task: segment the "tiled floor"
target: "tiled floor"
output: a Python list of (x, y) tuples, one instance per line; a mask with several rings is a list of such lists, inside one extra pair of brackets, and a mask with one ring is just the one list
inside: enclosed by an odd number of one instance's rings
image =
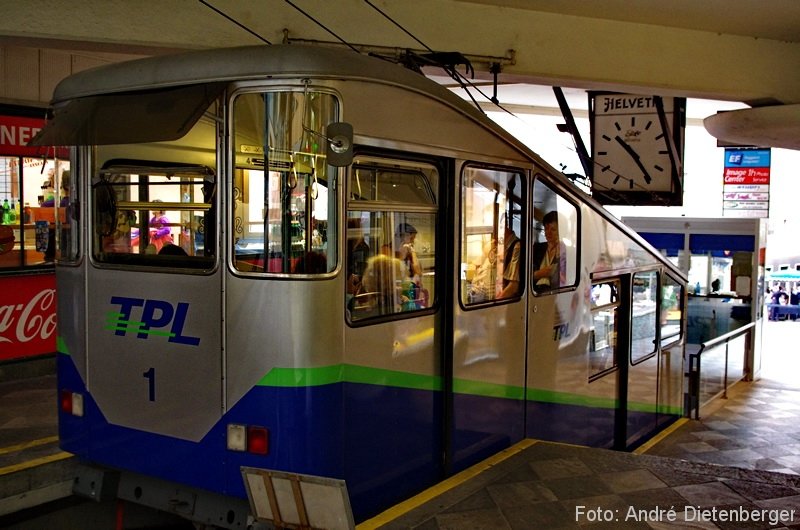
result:
[(650, 455), (668, 456), (693, 461), (800, 475), (800, 321), (765, 322), (764, 355), (761, 379), (751, 383), (740, 382), (729, 391), (727, 399), (719, 399), (711, 406), (701, 412), (701, 420), (691, 420), (647, 452)]
[[(436, 530), (487, 529), (592, 529), (731, 528), (748, 529), (800, 527), (800, 476), (754, 471), (645, 455), (638, 455), (534, 441), (531, 446), (487, 469), (430, 501), (382, 525), (367, 521), (361, 528)], [(752, 522), (756, 516), (767, 521)], [(745, 517), (752, 520), (741, 523)]]

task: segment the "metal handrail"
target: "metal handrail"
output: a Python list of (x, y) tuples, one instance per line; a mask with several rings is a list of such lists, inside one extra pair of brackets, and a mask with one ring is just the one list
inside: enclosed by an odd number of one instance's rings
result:
[(733, 338), (735, 338), (747, 331), (755, 327), (755, 323), (751, 321), (751, 323), (714, 338), (701, 344), (701, 348), (695, 355), (700, 355), (704, 349), (713, 347), (724, 342), (729, 342)]
[(700, 388), (701, 356), (704, 351), (725, 343), (725, 366), (723, 382), (722, 398), (727, 397), (728, 379), (728, 345), (731, 340), (738, 338), (743, 335), (749, 334), (751, 330), (755, 328), (756, 323), (752, 322), (741, 327), (702, 343), (699, 352), (689, 354), (689, 365), (687, 374), (688, 380), (689, 412), (691, 417), (691, 409), (694, 409), (694, 419), (699, 419), (700, 401)]

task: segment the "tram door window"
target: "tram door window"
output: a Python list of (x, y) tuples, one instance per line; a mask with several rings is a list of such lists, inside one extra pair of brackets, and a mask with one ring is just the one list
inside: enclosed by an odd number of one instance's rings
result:
[(47, 159), (16, 156), (0, 156), (0, 270), (52, 265), (54, 259), (71, 261), (77, 258), (77, 245), (73, 244), (72, 202), (77, 195), (71, 192), (74, 184), (70, 178), (70, 162), (59, 159)]
[(661, 329), (661, 343), (662, 347), (672, 343), (680, 339), (682, 335), (681, 324), (683, 320), (682, 316), (683, 310), (682, 306), (683, 294), (683, 286), (669, 275), (664, 275), (661, 293), (660, 325)]
[(600, 375), (617, 367), (618, 335), (621, 285), (619, 279), (593, 284), (591, 290), (592, 326), (590, 330), (589, 353), (590, 378)]
[(633, 277), (632, 300), (631, 347), (631, 363), (635, 364), (646, 359), (656, 352), (656, 327), (658, 315), (658, 272), (654, 271), (636, 272)]
[(244, 93), (235, 97), (233, 108), (233, 126), (232, 147), (234, 152), (233, 207), (233, 265), (239, 272), (309, 275), (328, 273), (334, 270), (337, 262), (336, 223), (337, 202), (334, 181), (338, 170), (326, 164), (324, 139), (327, 125), (338, 120), (338, 103), (333, 95), (306, 90), (295, 91)]
[(462, 177), (461, 214), (461, 258), (460, 293), (461, 303), (466, 306), (495, 302), (518, 296), (524, 283), (523, 250), (521, 240), (524, 236), (521, 232), (523, 215), (524, 194), (522, 173), (517, 170), (508, 170), (491, 167), (470, 166), (465, 167)]
[(435, 191), (439, 185), (439, 172), (435, 166), (423, 162), (395, 161), (361, 156), (356, 158), (350, 172), (348, 185), (347, 226), (347, 310), (351, 323), (389, 315), (403, 316), (433, 307), (435, 298), (436, 232), (437, 207)]
[(578, 210), (571, 202), (555, 191), (538, 177), (534, 184), (533, 200), (534, 206), (534, 236), (532, 258), (532, 280), (534, 292), (539, 295), (575, 285), (578, 278), (577, 272), (578, 262), (577, 254), (578, 232)]

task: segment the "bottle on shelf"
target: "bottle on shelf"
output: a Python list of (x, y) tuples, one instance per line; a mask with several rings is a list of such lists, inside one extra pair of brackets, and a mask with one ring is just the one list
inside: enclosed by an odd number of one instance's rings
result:
[(24, 207), (23, 210), (23, 223), (27, 224), (32, 223), (34, 221), (31, 208), (28, 202), (26, 202)]
[(10, 205), (9, 214), (9, 223), (7, 224), (15, 224), (17, 223), (18, 215), (18, 210), (13, 199), (12, 200)]
[(7, 198), (5, 198), (2, 205), (2, 224), (10, 224), (10, 214), (11, 210), (9, 202)]

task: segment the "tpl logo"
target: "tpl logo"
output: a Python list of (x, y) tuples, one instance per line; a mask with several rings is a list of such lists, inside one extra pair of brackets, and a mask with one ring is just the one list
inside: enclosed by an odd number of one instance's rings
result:
[[(110, 311), (107, 315), (107, 322), (106, 329), (115, 330), (115, 335), (124, 336), (129, 332), (136, 333), (136, 337), (140, 339), (146, 339), (152, 335), (168, 337), (168, 342), (196, 346), (200, 344), (200, 338), (182, 335), (190, 304), (181, 301), (175, 305), (167, 301), (162, 300), (133, 298), (118, 296), (114, 296), (109, 303), (121, 306), (119, 312)], [(135, 308), (140, 320), (132, 320)]]

